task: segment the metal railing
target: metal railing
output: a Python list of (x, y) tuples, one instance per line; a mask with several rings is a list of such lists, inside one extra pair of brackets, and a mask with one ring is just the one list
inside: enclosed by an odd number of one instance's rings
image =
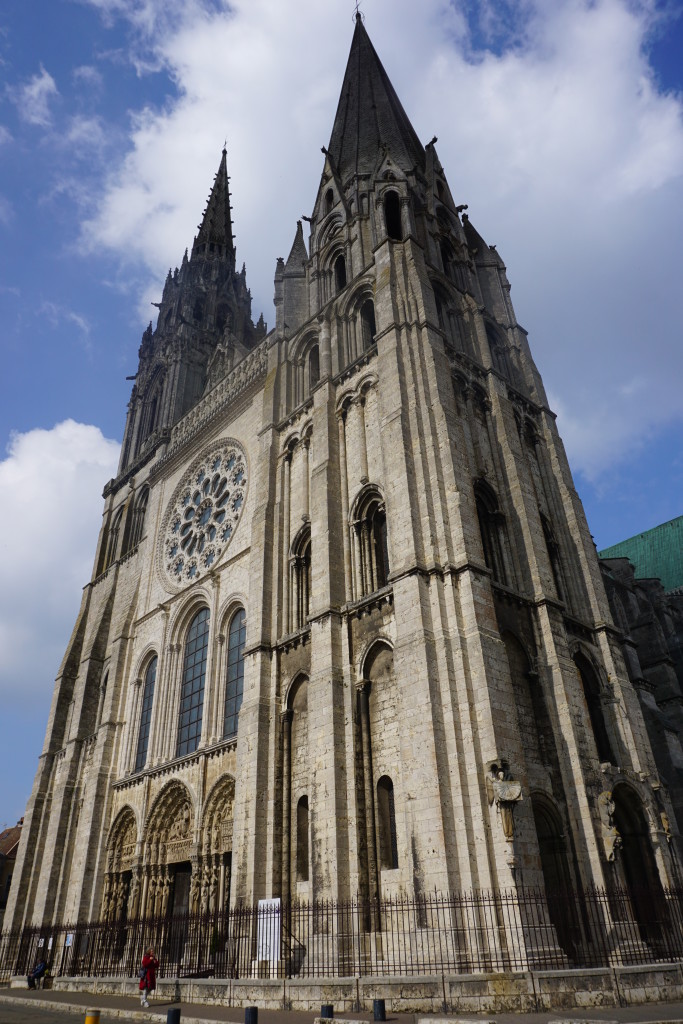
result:
[(161, 963), (161, 977), (185, 978), (324, 977), (457, 973), (601, 967), (617, 963), (639, 964), (683, 960), (683, 890), (591, 890), (548, 895), (538, 890), (518, 889), (430, 895), (370, 902), (357, 899), (344, 902), (324, 901), (242, 905), (219, 913), (29, 927), (0, 935), (0, 980), (27, 973), (39, 959), (47, 960), (52, 976), (135, 977), (144, 951), (153, 946)]

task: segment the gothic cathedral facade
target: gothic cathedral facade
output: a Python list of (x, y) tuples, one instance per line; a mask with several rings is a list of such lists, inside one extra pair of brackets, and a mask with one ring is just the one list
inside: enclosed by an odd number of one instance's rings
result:
[(143, 333), (117, 477), (105, 487), (103, 520), (94, 567), (55, 687), (46, 740), (28, 807), (5, 927), (223, 906), (263, 898), (340, 900), (520, 886), (667, 885), (676, 883), (675, 818), (657, 771), (636, 692), (628, 676), (590, 534), (539, 374), (512, 306), (504, 263), (454, 201), (433, 142), (421, 144), (358, 17), (307, 241), (299, 221), (290, 255), (275, 270), (276, 328), (253, 322), (245, 270), (236, 268), (225, 150), (192, 251), (165, 283), (156, 326)]

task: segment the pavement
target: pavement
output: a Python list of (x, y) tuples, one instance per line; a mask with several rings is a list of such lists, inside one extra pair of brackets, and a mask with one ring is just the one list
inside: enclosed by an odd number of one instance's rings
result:
[[(35, 991), (0, 988), (0, 1024), (67, 1024), (68, 1020), (84, 1022), (86, 1009), (100, 1010), (100, 1024), (113, 1024), (147, 1022), (166, 1024), (168, 1008), (181, 1006), (181, 1024), (215, 1024), (220, 1021), (229, 1024), (244, 1024), (245, 1012), (243, 1008), (172, 1002), (162, 999), (154, 1000), (149, 1010), (142, 1009), (138, 999), (131, 997), (72, 992)], [(488, 1022), (499, 1024), (672, 1024), (683, 1021), (683, 1002), (671, 1003), (659, 1002), (630, 1007), (584, 1008), (539, 1013), (461, 1014), (387, 1014), (387, 1024), (481, 1024)], [(312, 1024), (320, 1012), (266, 1010), (259, 1008), (257, 1024)], [(350, 1013), (343, 1011), (335, 1020), (371, 1023), (372, 1012)]]

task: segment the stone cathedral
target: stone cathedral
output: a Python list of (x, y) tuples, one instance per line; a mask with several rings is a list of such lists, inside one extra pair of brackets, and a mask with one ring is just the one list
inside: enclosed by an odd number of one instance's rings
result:
[(259, 900), (376, 899), (483, 888), (675, 885), (678, 879), (677, 828), (667, 788), (659, 778), (638, 695), (626, 669), (620, 632), (613, 625), (596, 554), (543, 385), (511, 303), (505, 265), (453, 198), (433, 141), (422, 145), (358, 16), (312, 215), (296, 227), (290, 254), (275, 267), (275, 328), (253, 321), (245, 268), (237, 265), (225, 149), (197, 236), (163, 289), (156, 322), (142, 337), (117, 476), (104, 489), (103, 520), (92, 572), (56, 683), (45, 744), (27, 810), (5, 927), (207, 910)]

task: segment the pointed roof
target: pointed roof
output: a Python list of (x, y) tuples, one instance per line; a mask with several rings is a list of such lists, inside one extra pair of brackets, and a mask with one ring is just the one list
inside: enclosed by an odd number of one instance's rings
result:
[(328, 153), (334, 169), (343, 182), (352, 173), (371, 173), (376, 167), (380, 146), (386, 145), (397, 164), (407, 172), (417, 164), (424, 166), (425, 151), (402, 106), (364, 27), (361, 15), (357, 13), (356, 24), (336, 115), (328, 149)]
[[(225, 254), (234, 260), (234, 254), (229, 185), (227, 170), (227, 151), (225, 146), (222, 151), (222, 157), (199, 229), (193, 245), (193, 257), (202, 245), (208, 243), (213, 243), (222, 247)], [(204, 252), (208, 253), (208, 247)]]
[(302, 223), (300, 219), (297, 223), (297, 229), (294, 241), (286, 263), (286, 270), (299, 272), (308, 260), (308, 254), (304, 238)]

